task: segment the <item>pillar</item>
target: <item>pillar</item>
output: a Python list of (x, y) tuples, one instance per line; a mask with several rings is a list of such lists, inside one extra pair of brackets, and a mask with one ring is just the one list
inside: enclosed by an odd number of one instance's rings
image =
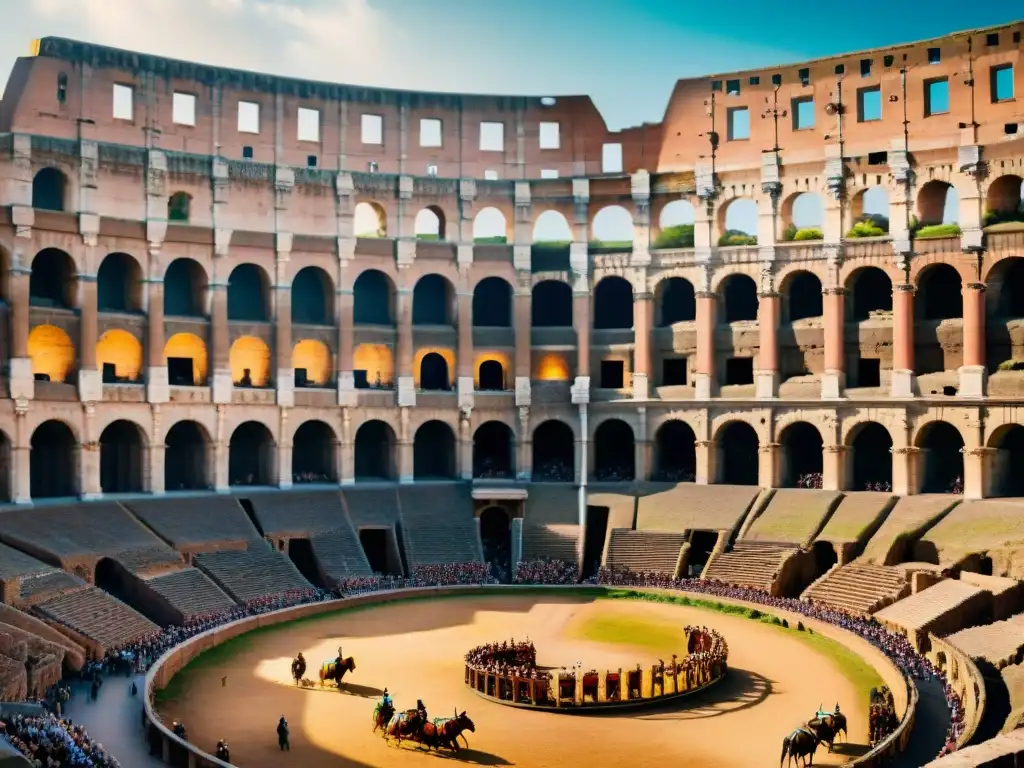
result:
[(516, 479), (528, 481), (532, 478), (532, 436), (530, 430), (529, 407), (519, 407), (519, 428), (516, 435)]
[(649, 293), (634, 294), (634, 362), (633, 385), (633, 398), (637, 400), (646, 400), (649, 395), (649, 384), (651, 363), (650, 342), (653, 305), (653, 296)]
[(779, 381), (778, 331), (779, 317), (779, 294), (775, 292), (768, 292), (759, 294), (758, 314), (759, 338), (758, 369), (755, 381), (757, 399), (771, 399), (777, 397)]
[(337, 294), (338, 307), (337, 328), (338, 335), (337, 340), (338, 355), (336, 364), (339, 405), (348, 406), (355, 405), (354, 362), (354, 294), (351, 288), (339, 290)]
[(986, 379), (987, 375), (985, 342), (986, 338), (986, 328), (985, 285), (981, 283), (968, 283), (963, 286), (963, 365), (959, 370), (959, 395), (965, 397), (983, 397), (986, 392)]
[(997, 451), (993, 448), (983, 447), (969, 449), (965, 448), (963, 452), (964, 460), (964, 496), (965, 500), (981, 499), (992, 495), (992, 480), (994, 472)]
[(473, 407), (474, 385), (474, 373), (473, 314), (473, 292), (460, 292), (458, 296), (457, 339), (456, 379), (458, 401), (459, 407)]
[(530, 380), (532, 368), (532, 307), (531, 276), (530, 272), (520, 272), (516, 290), (513, 300), (514, 324), (514, 379), (517, 405), (526, 406), (530, 405)]
[(158, 439), (148, 445), (147, 456), (146, 489), (150, 494), (161, 495), (165, 493), (165, 464), (166, 446), (162, 440)]
[(695, 458), (696, 462), (695, 473), (695, 483), (703, 485), (712, 484), (715, 482), (716, 464), (716, 446), (713, 441), (703, 440), (697, 440), (695, 443)]
[(821, 394), (822, 399), (842, 398), (845, 388), (845, 302), (846, 290), (839, 287), (834, 287), (823, 290), (824, 318), (824, 371), (822, 379)]
[(213, 475), (215, 492), (224, 493), (228, 492), (230, 487), (229, 468), (229, 441), (227, 437), (219, 437), (213, 446), (213, 452), (214, 470)]
[[(79, 446), (79, 483), (78, 490), (81, 500), (92, 500), (102, 497), (100, 478), (100, 448), (98, 440), (90, 439)], [(88, 434), (89, 430), (87, 426), (85, 430)]]
[(342, 427), (341, 438), (336, 445), (337, 475), (340, 485), (353, 485), (355, 480), (354, 434), (351, 419), (351, 409), (346, 407), (342, 409)]
[(275, 288), (275, 310), (274, 343), (276, 366), (276, 392), (277, 404), (282, 407), (290, 407), (294, 405), (294, 370), (292, 362), (292, 299), (290, 286), (284, 279), (283, 269), (279, 267), (279, 281)]
[(103, 398), (101, 373), (97, 368), (96, 350), (98, 339), (97, 284), (95, 275), (80, 274), (78, 278), (79, 282), (79, 298), (80, 306), (78, 391), (81, 402), (100, 402)]
[(402, 407), (399, 411), (400, 424), (397, 443), (399, 479), (400, 483), (411, 483), (414, 479), (414, 437), (411, 429), (409, 408)]
[(460, 469), (459, 473), (462, 479), (470, 482), (473, 478), (473, 441), (472, 426), (468, 417), (463, 416), (459, 420), (457, 459)]
[(841, 491), (846, 489), (845, 483), (847, 459), (847, 447), (842, 445), (824, 445), (823, 450), (823, 490)]
[(715, 377), (715, 338), (717, 294), (709, 291), (696, 293), (696, 319), (697, 323), (696, 342), (696, 367), (694, 379), (695, 399), (700, 400), (711, 399), (717, 392)]
[[(10, 273), (9, 299), (11, 306), (11, 358), (8, 362), (9, 385), (11, 398), (17, 400), (31, 400), (34, 396), (34, 379), (31, 360), (28, 355), (28, 339), (30, 331), (30, 306), (29, 297), (31, 268), (21, 265), (23, 255), (16, 249), (12, 259), (13, 264)], [(28, 490), (26, 485), (24, 500), (28, 501)]]
[(891, 451), (892, 455), (892, 494), (903, 496), (919, 492), (919, 471), (918, 467), (921, 450), (913, 447), (893, 447)]
[(233, 386), (231, 375), (229, 355), (230, 351), (227, 294), (227, 282), (216, 282), (210, 284), (211, 298), (211, 352), (212, 390), (213, 402), (217, 404), (231, 403)]
[(275, 463), (276, 483), (277, 487), (286, 490), (291, 489), (293, 482), (292, 464), (293, 446), (291, 438), (282, 434), (276, 446), (276, 456)]
[(574, 292), (573, 299), (573, 320), (577, 336), (577, 368), (576, 373), (577, 377), (590, 377), (590, 340), (591, 318), (591, 295), (586, 292)]
[(780, 484), (779, 479), (781, 464), (781, 445), (777, 443), (764, 443), (759, 446), (758, 484), (763, 488), (777, 488)]
[(914, 317), (913, 286), (908, 283), (893, 285), (893, 366), (890, 392), (893, 397), (906, 398), (913, 397), (916, 389), (914, 369)]
[(15, 426), (12, 438), (11, 477), (10, 488), (12, 500), (16, 504), (22, 504), (31, 503), (31, 476), (30, 467), (31, 435), (28, 428), (27, 415), (27, 404), (21, 404), (15, 403)]
[(412, 290), (404, 287), (397, 291), (398, 332), (396, 362), (398, 401), (399, 405), (405, 407), (415, 405), (416, 396), (413, 373), (413, 359)]
[[(164, 353), (165, 344), (164, 311), (164, 284), (162, 279), (149, 279), (145, 283), (147, 314), (146, 343), (147, 366), (146, 371), (147, 401), (153, 404), (169, 402), (169, 381), (167, 364)], [(163, 475), (161, 469), (161, 485)]]

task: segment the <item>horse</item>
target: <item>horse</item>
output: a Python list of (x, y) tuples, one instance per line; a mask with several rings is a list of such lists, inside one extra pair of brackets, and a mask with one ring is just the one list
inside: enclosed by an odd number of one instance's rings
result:
[(385, 705), (378, 702), (373, 713), (373, 718), (374, 726), (373, 731), (375, 734), (378, 729), (382, 729), (385, 739), (387, 734), (387, 727), (395, 712), (393, 705)]
[(837, 738), (841, 731), (845, 741), (847, 737), (847, 722), (845, 714), (841, 713), (832, 713), (821, 718), (831, 729), (833, 733), (833, 739)]
[(300, 657), (293, 660), (291, 667), (291, 673), (296, 685), (298, 685), (302, 679), (306, 670), (307, 665), (304, 659)]
[(340, 688), (344, 675), (348, 672), (354, 672), (356, 668), (355, 662), (353, 657), (348, 657), (343, 660), (327, 661), (322, 664), (319, 674), (319, 679), (322, 687), (327, 680), (334, 680)]
[[(819, 743), (819, 737), (805, 726), (795, 730), (783, 739), (780, 768), (784, 762), (788, 765), (791, 759), (795, 758), (798, 765), (802, 758), (805, 766), (813, 764), (813, 757)], [(810, 755), (810, 762), (806, 759)]]
[(829, 715), (822, 717), (817, 717), (807, 722), (807, 727), (813, 731), (819, 742), (827, 744), (829, 755), (832, 752), (836, 734), (832, 721), (833, 715)]
[(475, 725), (465, 712), (458, 713), (456, 709), (453, 718), (442, 718), (436, 719), (428, 727), (433, 727), (433, 746), (439, 747), (443, 746), (456, 752), (461, 751), (457, 740), (461, 736), (468, 749), (468, 741), (464, 735), (464, 731), (475, 732)]
[(399, 747), (403, 739), (417, 740), (416, 735), (419, 731), (422, 721), (417, 710), (407, 710), (406, 712), (393, 714), (388, 723), (385, 729), (384, 735), (385, 741), (390, 742), (390, 737), (396, 737)]

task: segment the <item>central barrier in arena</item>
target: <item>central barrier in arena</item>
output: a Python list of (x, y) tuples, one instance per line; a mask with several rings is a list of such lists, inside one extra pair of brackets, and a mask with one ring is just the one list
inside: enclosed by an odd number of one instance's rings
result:
[[(243, 618), (192, 637), (165, 652), (147, 672), (144, 689), (143, 724), (152, 754), (160, 757), (165, 763), (192, 768), (235, 768), (176, 735), (160, 720), (153, 707), (153, 694), (168, 684), (172, 677), (204, 652), (258, 628), (291, 622), (302, 618), (364, 605), (380, 604), (413, 598), (472, 595), (482, 590), (477, 584), (444, 587), (419, 587), (372, 593), (287, 608), (265, 614)], [(918, 695), (915, 687), (892, 663), (876, 652), (874, 657), (884, 661), (884, 666), (876, 668), (897, 695), (897, 709), (903, 713), (897, 729), (869, 751), (847, 764), (871, 768), (881, 768), (890, 764), (894, 755), (905, 748), (914, 725)], [(831, 628), (829, 635), (859, 654), (866, 643), (839, 628)], [(765, 609), (764, 605), (716, 596), (717, 601), (727, 604), (739, 605), (781, 615), (789, 615), (785, 609)], [(635, 588), (637, 592), (656, 594), (688, 594), (681, 591), (670, 591), (652, 588)], [(506, 586), (509, 593), (514, 594), (517, 586)], [(566, 587), (551, 586), (552, 593)], [(695, 597), (706, 597), (693, 592)]]

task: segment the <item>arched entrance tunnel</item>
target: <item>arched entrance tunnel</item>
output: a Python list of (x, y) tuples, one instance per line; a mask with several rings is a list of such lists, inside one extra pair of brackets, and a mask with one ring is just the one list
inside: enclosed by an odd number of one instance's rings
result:
[(509, 514), (503, 507), (495, 506), (489, 506), (482, 511), (479, 518), (481, 540), (483, 547), (485, 561), (490, 564), (492, 575), (504, 584), (511, 581), (511, 531)]

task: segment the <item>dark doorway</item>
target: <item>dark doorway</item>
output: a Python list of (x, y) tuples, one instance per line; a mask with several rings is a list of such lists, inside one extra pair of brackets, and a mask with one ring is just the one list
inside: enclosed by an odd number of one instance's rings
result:
[(170, 263), (164, 277), (164, 314), (168, 317), (204, 317), (208, 313), (205, 305), (206, 273), (196, 261), (186, 258), (179, 258)]
[(812, 553), (814, 560), (814, 581), (823, 575), (831, 568), (838, 563), (838, 556), (834, 546), (831, 542), (825, 541), (815, 541), (812, 547)]
[(723, 319), (725, 323), (757, 320), (758, 310), (758, 303), (757, 286), (753, 279), (746, 275), (735, 274), (726, 278), (723, 286), (720, 290), (723, 297), (724, 307)]
[(719, 482), (726, 484), (756, 486), (759, 481), (759, 441), (756, 432), (748, 423), (732, 421), (725, 425), (720, 431), (717, 438), (718, 458), (718, 472)]
[(491, 506), (483, 510), (480, 515), (480, 532), (485, 560), (489, 566), (493, 577), (504, 583), (509, 583), (511, 579), (511, 546), (510, 521), (508, 512), (502, 507)]
[(568, 284), (560, 281), (546, 280), (538, 283), (533, 289), (531, 308), (533, 327), (572, 327), (573, 323), (572, 300), (572, 290)]
[(787, 306), (788, 320), (792, 322), (808, 318), (819, 317), (823, 315), (823, 307), (822, 286), (819, 278), (811, 272), (800, 271), (793, 275), (789, 281), (787, 293)]
[(718, 535), (716, 531), (696, 530), (691, 534), (689, 555), (687, 563), (688, 575), (694, 577), (699, 576), (709, 559), (718, 541)]
[(30, 495), (34, 499), (73, 497), (77, 492), (77, 454), (75, 437), (69, 427), (62, 422), (51, 420), (43, 423), (32, 433), (30, 457)]
[(473, 470), (475, 478), (514, 478), (514, 451), (515, 445), (514, 436), (510, 428), (502, 422), (493, 421), (482, 424), (473, 435)]
[(532, 481), (575, 482), (575, 439), (571, 428), (562, 421), (551, 420), (543, 423), (534, 430), (532, 441)]
[(292, 283), (291, 294), (291, 304), (292, 322), (298, 324), (325, 325), (334, 325), (334, 315), (333, 303), (334, 293), (333, 285), (326, 272), (317, 267), (305, 267), (297, 273)]
[(596, 575), (601, 566), (607, 534), (608, 519), (610, 511), (608, 507), (588, 506), (586, 512), (586, 521), (583, 552), (583, 578), (590, 578)]
[(503, 391), (505, 387), (504, 369), (501, 363), (495, 360), (488, 360), (480, 363), (479, 374), (479, 390), (484, 391)]
[(337, 483), (336, 460), (336, 438), (332, 429), (322, 421), (310, 421), (300, 425), (293, 438), (292, 461), (293, 483)]
[(55, 248), (48, 248), (39, 252), (32, 261), (29, 283), (29, 301), (32, 306), (52, 307), (69, 309), (75, 306), (76, 272), (73, 261), (67, 253)]
[(141, 271), (136, 261), (129, 255), (122, 253), (112, 253), (105, 257), (100, 265), (97, 275), (97, 307), (99, 311), (112, 311), (116, 312), (137, 311), (141, 309)]
[(507, 328), (512, 326), (512, 288), (504, 279), (497, 277), (489, 277), (479, 281), (474, 290), (472, 307), (473, 327), (496, 327)]
[(357, 431), (355, 439), (355, 479), (393, 480), (396, 476), (394, 454), (395, 436), (391, 427), (383, 421), (373, 420), (362, 424)]
[(600, 280), (594, 290), (594, 312), (593, 327), (598, 330), (605, 329), (629, 329), (633, 327), (633, 297), (631, 284), (623, 278), (615, 276), (610, 276)]
[(696, 305), (695, 292), (692, 284), (687, 279), (676, 277), (671, 277), (659, 283), (656, 294), (656, 301), (658, 309), (658, 327), (666, 327), (679, 322), (695, 321), (696, 317)]
[(635, 449), (633, 432), (629, 425), (618, 419), (610, 419), (601, 423), (595, 431), (593, 444), (594, 454), (594, 480), (612, 482), (635, 480)]
[(249, 421), (240, 425), (231, 436), (229, 448), (229, 483), (233, 486), (274, 486), (274, 465), (276, 448), (269, 430), (261, 423)]
[(123, 420), (118, 420), (107, 426), (100, 435), (100, 479), (102, 493), (137, 493), (143, 491), (144, 448), (139, 428), (133, 423)]
[(695, 478), (696, 463), (695, 446), (696, 439), (692, 429), (683, 421), (671, 420), (665, 422), (657, 431), (655, 441), (654, 471), (652, 475), (652, 480), (663, 482), (693, 482)]
[(414, 475), (416, 479), (453, 479), (457, 478), (455, 440), (452, 429), (442, 421), (433, 420), (425, 423), (416, 431), (414, 442)]
[(942, 320), (962, 317), (963, 311), (962, 281), (956, 269), (948, 264), (936, 264), (923, 271), (919, 279), (918, 289), (920, 294), (918, 298), (922, 320)]
[(177, 423), (169, 430), (165, 439), (165, 456), (164, 467), (166, 491), (207, 490), (210, 486), (207, 473), (207, 448), (208, 442), (202, 429), (196, 422), (183, 421)]
[(33, 178), (32, 187), (32, 205), (34, 209), (61, 212), (65, 210), (65, 200), (67, 179), (61, 171), (55, 168), (46, 167), (38, 171)]
[(780, 441), (783, 453), (783, 469), (782, 486), (786, 488), (812, 488), (819, 489), (823, 487), (823, 440), (817, 428), (806, 422), (797, 422), (790, 425), (783, 430)]
[(893, 307), (892, 298), (892, 283), (888, 275), (882, 270), (876, 267), (867, 267), (856, 272), (852, 280), (852, 314), (854, 322), (868, 319), (874, 313), (892, 312)]
[(919, 447), (924, 450), (924, 465), (921, 493), (962, 493), (964, 468), (963, 453), (964, 443), (959, 431), (948, 422), (936, 421), (924, 427), (918, 440)]
[(227, 291), (228, 319), (232, 321), (247, 321), (266, 322), (269, 318), (269, 283), (264, 272), (254, 264), (241, 264), (231, 272)]
[(420, 364), (420, 389), (427, 391), (447, 391), (449, 387), (448, 365), (444, 358), (439, 353), (431, 352), (423, 357)]
[(394, 326), (394, 316), (392, 283), (384, 273), (372, 269), (361, 272), (353, 287), (353, 322), (357, 325), (375, 325)]
[(413, 299), (412, 319), (413, 325), (426, 325), (449, 326), (453, 325), (452, 298), (451, 286), (446, 279), (438, 275), (431, 274), (423, 277), (416, 283), (413, 293)]
[(1001, 427), (990, 444), (996, 446), (995, 466), (993, 495), (1005, 497), (1024, 497), (1024, 474), (1021, 470), (1024, 465), (1024, 427), (1018, 424)]
[(94, 572), (94, 585), (123, 602), (131, 604), (129, 597), (131, 593), (128, 583), (128, 578), (126, 570), (111, 558), (102, 558), (96, 564)]
[(360, 543), (372, 571), (376, 574), (384, 575), (389, 573), (388, 563), (389, 559), (389, 545), (388, 528), (363, 528), (359, 530)]
[(852, 467), (853, 475), (851, 487), (855, 492), (865, 490), (887, 492), (892, 491), (892, 439), (887, 429), (877, 422), (866, 422), (858, 426), (850, 446), (852, 450)]

